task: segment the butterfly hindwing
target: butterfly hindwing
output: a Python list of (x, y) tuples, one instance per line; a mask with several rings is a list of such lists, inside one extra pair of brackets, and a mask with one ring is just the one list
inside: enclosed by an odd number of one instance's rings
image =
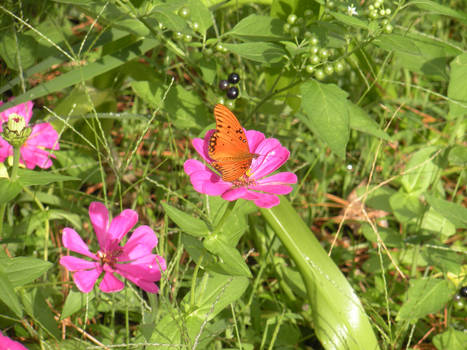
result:
[(216, 121), (216, 130), (209, 140), (208, 149), (208, 154), (213, 161), (212, 166), (220, 172), (224, 181), (234, 181), (238, 179), (246, 173), (250, 166), (255, 154), (250, 153), (248, 142), (243, 128), (233, 113), (226, 107), (218, 103), (214, 109), (214, 113)]

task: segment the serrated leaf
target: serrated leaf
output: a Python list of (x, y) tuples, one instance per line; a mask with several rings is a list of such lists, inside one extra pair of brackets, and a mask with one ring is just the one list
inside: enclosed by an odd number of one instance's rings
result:
[(72, 315), (76, 312), (80, 310), (89, 302), (95, 297), (95, 293), (83, 293), (79, 291), (76, 291), (72, 289), (69, 293), (65, 301), (65, 303), (62, 309), (62, 312), (60, 316), (60, 321)]
[(203, 242), (203, 246), (210, 252), (218, 257), (221, 261), (229, 275), (236, 276), (240, 276), (251, 277), (251, 273), (242, 256), (236, 248), (226, 244), (218, 236), (206, 238)]
[(277, 18), (261, 15), (252, 14), (238, 22), (233, 29), (225, 34), (231, 36), (247, 41), (278, 41), (286, 39), (283, 32), (283, 28), (284, 22)]
[(434, 162), (429, 159), (438, 148), (436, 147), (425, 147), (413, 154), (406, 165), (406, 172), (402, 177), (401, 182), (406, 192), (411, 193), (420, 193), (425, 191), (435, 180), (438, 170), (438, 168)]
[(345, 158), (345, 152), (350, 133), (349, 122), (349, 111), (347, 97), (347, 93), (334, 84), (323, 84), (313, 80), (305, 83), (301, 85), (302, 101), (302, 107), (305, 113), (306, 117), (301, 120), (315, 133), (341, 158)]
[(163, 88), (162, 82), (154, 81), (131, 81), (130, 85), (136, 95), (141, 98), (144, 102), (148, 103), (152, 108), (160, 108), (163, 98), (166, 89)]
[(426, 278), (410, 280), (410, 286), (408, 290), (408, 297), (402, 306), (397, 316), (397, 320), (414, 321), (430, 313), (434, 313), (442, 309), (453, 296), (456, 291), (455, 287), (449, 280), (445, 280)]
[(1, 192), (0, 200), (0, 204), (2, 204), (7, 203), (15, 198), (21, 191), (23, 187), (22, 186), (18, 181), (13, 182), (9, 180), (11, 179), (5, 178), (0, 178), (0, 194)]
[(21, 286), (32, 282), (41, 276), (49, 269), (54, 265), (49, 262), (43, 260), (30, 257), (17, 257), (15, 258), (0, 258), (0, 272), (4, 273), (7, 277), (13, 287)]
[(391, 139), (387, 133), (381, 129), (379, 125), (361, 108), (355, 104), (348, 102), (349, 112), (349, 118), (350, 128), (384, 139), (385, 140), (390, 141)]
[(224, 43), (223, 45), (227, 50), (240, 56), (246, 59), (262, 63), (276, 63), (282, 60), (285, 54), (285, 50), (279, 45), (274, 43), (266, 42), (250, 42), (246, 43), (238, 43), (240, 44)]
[(6, 274), (0, 271), (0, 299), (8, 308), (14, 312), (17, 317), (21, 318), (23, 313), (23, 309), (17, 296), (13, 286), (9, 280)]
[(196, 237), (203, 237), (207, 236), (210, 232), (209, 228), (205, 222), (190, 215), (166, 203), (161, 203), (166, 213), (172, 221), (174, 221), (180, 229), (184, 232)]
[(18, 180), (23, 186), (40, 185), (45, 185), (56, 182), (79, 180), (79, 178), (63, 175), (53, 173), (49, 171), (36, 171), (25, 169), (20, 168), (18, 171)]
[(430, 205), (439, 213), (445, 217), (457, 227), (455, 228), (467, 228), (467, 209), (459, 204), (444, 200), (436, 197), (432, 195), (426, 194), (425, 197)]
[(465, 87), (465, 83), (467, 80), (467, 52), (466, 52), (456, 57), (451, 63), (450, 66), (451, 67), (450, 78), (448, 89), (448, 97), (450, 98), (449, 105), (449, 110), (448, 119), (454, 119), (460, 117), (465, 117), (467, 114), (467, 90)]
[(408, 3), (409, 6), (413, 5), (421, 9), (429, 10), (429, 13), (437, 14), (441, 14), (447, 16), (453, 17), (459, 19), (465, 23), (467, 23), (467, 16), (465, 13), (459, 12), (449, 7), (443, 5), (437, 2), (432, 1), (428, 0), (413, 0)]

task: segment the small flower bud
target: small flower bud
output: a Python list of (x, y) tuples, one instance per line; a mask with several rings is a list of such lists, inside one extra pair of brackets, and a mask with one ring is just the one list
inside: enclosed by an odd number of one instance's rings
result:
[(15, 147), (19, 147), (24, 144), (31, 133), (31, 128), (27, 126), (24, 117), (18, 114), (12, 113), (9, 117), (7, 124), (3, 131), (2, 136), (8, 143)]

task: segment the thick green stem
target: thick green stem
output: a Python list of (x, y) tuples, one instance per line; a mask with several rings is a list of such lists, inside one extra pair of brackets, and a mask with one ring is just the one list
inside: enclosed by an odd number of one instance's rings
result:
[(6, 204), (1, 204), (0, 207), (0, 240), (3, 235), (3, 226), (4, 216), (6, 208)]
[(11, 175), (11, 181), (16, 181), (17, 177), (17, 173), (19, 165), (20, 155), (20, 147), (14, 147), (13, 161), (13, 165)]

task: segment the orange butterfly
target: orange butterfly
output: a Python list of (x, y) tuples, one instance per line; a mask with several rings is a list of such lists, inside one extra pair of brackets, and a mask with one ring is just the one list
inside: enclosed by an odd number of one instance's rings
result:
[(248, 142), (244, 131), (238, 120), (235, 116), (228, 108), (221, 104), (217, 104), (214, 109), (214, 114), (216, 121), (216, 130), (210, 138), (208, 150), (209, 157), (214, 161), (210, 164), (220, 172), (223, 180), (229, 182), (233, 182), (241, 178), (247, 171), (252, 163), (252, 159), (257, 158), (258, 154), (250, 153)]

